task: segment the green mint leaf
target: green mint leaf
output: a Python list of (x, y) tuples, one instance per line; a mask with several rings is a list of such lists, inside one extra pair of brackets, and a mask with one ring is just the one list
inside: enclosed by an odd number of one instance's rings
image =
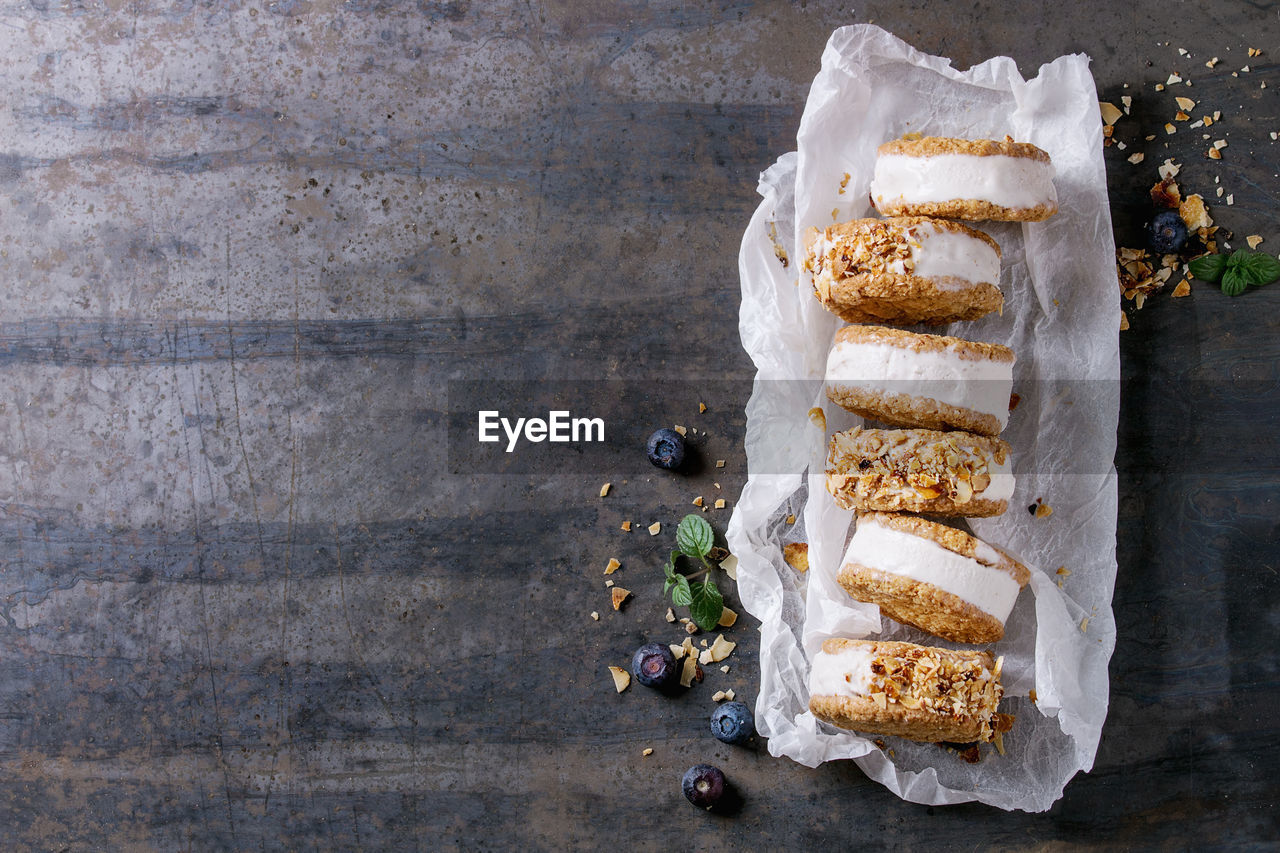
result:
[(690, 613), (691, 617), (701, 630), (711, 631), (717, 626), (723, 611), (723, 598), (714, 581), (709, 579), (691, 584), (692, 602), (690, 606)]
[(1262, 253), (1253, 253), (1244, 258), (1239, 265), (1239, 269), (1249, 285), (1260, 286), (1268, 284), (1280, 277), (1280, 261), (1268, 254)]
[(1189, 268), (1192, 275), (1199, 279), (1213, 283), (1218, 283), (1227, 265), (1227, 257), (1219, 254), (1213, 254), (1196, 258), (1189, 263)]
[(1239, 268), (1241, 264), (1246, 263), (1250, 253), (1248, 250), (1242, 248), (1234, 251), (1227, 259), (1227, 269)]
[(694, 597), (691, 585), (685, 576), (677, 575), (673, 581), (668, 581), (674, 585), (671, 591), (673, 604), (677, 606), (691, 606), (694, 601)]
[(670, 554), (668, 561), (663, 567), (665, 576), (669, 585), (674, 580), (677, 575), (676, 568), (676, 561), (679, 555), (680, 551), (672, 550)]
[(677, 544), (681, 552), (691, 557), (704, 558), (710, 551), (714, 544), (714, 534), (709, 523), (699, 515), (693, 514), (688, 514), (679, 523), (676, 536)]
[(1248, 281), (1241, 272), (1234, 268), (1229, 267), (1223, 274), (1220, 285), (1222, 292), (1229, 296), (1237, 296), (1244, 292), (1248, 285)]

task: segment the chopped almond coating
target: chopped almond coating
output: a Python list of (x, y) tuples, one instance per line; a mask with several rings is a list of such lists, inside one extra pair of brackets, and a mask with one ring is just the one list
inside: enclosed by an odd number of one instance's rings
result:
[(958, 717), (970, 716), (982, 720), (980, 740), (991, 741), (994, 736), (995, 713), (1004, 691), (999, 681), (1003, 658), (997, 659), (992, 670), (988, 670), (980, 659), (960, 659), (936, 656), (929, 647), (918, 647), (891, 654), (874, 654), (870, 667), (872, 672), (870, 696), (882, 710), (892, 704), (899, 704), (908, 709), (922, 709)]
[(620, 610), (623, 603), (631, 594), (630, 590), (620, 587), (612, 587), (611, 592), (612, 607), (616, 611)]
[(615, 558), (610, 558), (604, 571), (604, 575), (610, 575), (620, 568), (620, 561)]
[(617, 693), (621, 693), (629, 686), (631, 679), (630, 673), (625, 669), (614, 666), (609, 666), (608, 668), (612, 676), (615, 687)]
[(783, 552), (784, 560), (797, 571), (802, 573), (807, 572), (809, 567), (808, 554), (808, 543), (787, 543), (784, 547)]

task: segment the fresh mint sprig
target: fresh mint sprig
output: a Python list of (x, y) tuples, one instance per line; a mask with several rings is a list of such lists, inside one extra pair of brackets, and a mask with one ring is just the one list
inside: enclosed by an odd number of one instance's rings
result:
[(1268, 254), (1239, 249), (1229, 255), (1213, 254), (1196, 258), (1189, 263), (1189, 271), (1197, 278), (1219, 285), (1223, 293), (1229, 296), (1241, 295), (1249, 286), (1261, 286), (1271, 283), (1280, 278), (1280, 261)]
[[(723, 597), (712, 576), (717, 565), (707, 558), (712, 552), (714, 545), (714, 533), (709, 523), (699, 515), (689, 513), (678, 525), (676, 535), (677, 550), (672, 550), (664, 569), (665, 576), (664, 595), (670, 593), (675, 606), (689, 606), (691, 619), (702, 630), (713, 630), (720, 620), (723, 610)], [(677, 561), (681, 555), (700, 560), (705, 568), (691, 575), (683, 575), (677, 571)]]

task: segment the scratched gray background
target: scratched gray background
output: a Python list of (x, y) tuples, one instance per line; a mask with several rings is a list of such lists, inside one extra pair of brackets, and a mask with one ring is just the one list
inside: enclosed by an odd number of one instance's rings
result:
[[(873, 21), (963, 67), (995, 54), (1013, 54), (1026, 74), (1063, 51), (1088, 51), (1103, 97), (1136, 96), (1128, 134), (1156, 133), (1173, 111), (1151, 89), (1174, 68), (1192, 69), (1193, 96), (1224, 111), (1225, 160), (1210, 164), (1193, 133), (1155, 140), (1142, 170), (1107, 152), (1119, 241), (1133, 244), (1156, 163), (1172, 154), (1185, 162), (1184, 187), (1210, 194), (1214, 174), (1234, 191), (1235, 206), (1213, 205), (1222, 224), (1280, 246), (1274, 203), (1278, 19), (1274, 4), (1080, 3), (1051, 19), (1034, 0), (940, 4), (479, 2), (124, 2), (36, 0), (0, 4), (0, 719), (0, 822), (13, 849), (546, 849), (965, 845), (1248, 846), (1277, 838), (1277, 634), (1276, 286), (1232, 301), (1200, 287), (1187, 301), (1153, 300), (1122, 339), (1126, 373), (1113, 703), (1097, 764), (1047, 816), (1002, 815), (977, 806), (930, 809), (900, 802), (848, 765), (812, 770), (712, 741), (704, 732), (709, 690), (731, 686), (753, 701), (755, 633), (744, 618), (732, 672), (678, 700), (612, 691), (604, 671), (647, 637), (670, 635), (660, 616), (660, 540), (617, 530), (622, 519), (673, 526), (695, 494), (735, 496), (745, 477), (741, 413), (752, 371), (736, 340), (736, 245), (753, 207), (755, 175), (790, 147), (826, 35), (838, 24)], [(701, 454), (728, 462), (680, 479), (622, 470), (605, 502), (596, 476), (466, 476), (446, 474), (447, 381), (482, 379), (651, 379), (670, 420), (702, 426)], [(736, 818), (702, 816), (679, 797), (678, 775), (697, 760), (722, 764), (746, 799)], [(619, 555), (633, 604), (610, 612), (598, 568)], [(699, 421), (697, 379), (741, 380), (717, 387)], [(1229, 76), (1248, 45), (1266, 49), (1248, 75)], [(634, 430), (629, 406), (604, 413)]]

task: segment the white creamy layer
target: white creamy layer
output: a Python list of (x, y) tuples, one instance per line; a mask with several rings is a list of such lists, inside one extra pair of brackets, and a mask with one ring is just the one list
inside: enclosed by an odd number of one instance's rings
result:
[(1007, 457), (1005, 463), (997, 463), (991, 459), (988, 472), (991, 482), (985, 490), (974, 496), (994, 501), (1008, 500), (1012, 497), (1015, 487), (1015, 478), (1011, 471), (1010, 461)]
[[(972, 284), (985, 283), (998, 284), (1001, 264), (999, 254), (991, 246), (981, 239), (926, 223), (911, 227), (908, 233), (912, 268), (910, 274), (923, 278), (956, 277)], [(896, 259), (887, 265), (889, 271), (900, 274), (907, 273), (905, 259)]]
[(826, 373), (826, 383), (848, 383), (870, 390), (932, 399), (951, 405), (995, 416), (1002, 430), (1008, 422), (1013, 363), (988, 359), (966, 360), (953, 351), (916, 351), (888, 344), (840, 341), (833, 346), (829, 354)]
[(908, 203), (944, 202), (961, 199), (976, 199), (1011, 208), (1029, 208), (1048, 203), (1056, 203), (1052, 164), (1028, 158), (1003, 155), (980, 156), (965, 154), (944, 154), (922, 157), (890, 154), (877, 157), (870, 193), (877, 203), (904, 201)]
[(864, 566), (932, 585), (956, 596), (999, 620), (1003, 624), (1011, 611), (1020, 589), (1018, 583), (1005, 571), (984, 565), (977, 560), (946, 549), (931, 540), (893, 529), (867, 518), (859, 521), (842, 563), (853, 562)]
[(872, 680), (871, 655), (866, 647), (847, 647), (837, 654), (818, 652), (812, 662), (809, 680), (809, 696), (830, 695), (854, 698), (868, 694)]

